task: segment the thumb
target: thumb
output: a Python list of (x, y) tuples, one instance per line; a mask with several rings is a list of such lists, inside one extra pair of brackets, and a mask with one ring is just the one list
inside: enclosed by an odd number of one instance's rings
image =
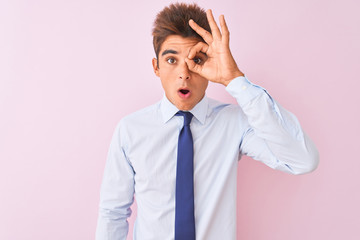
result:
[(197, 64), (192, 60), (186, 57), (185, 60), (186, 63), (190, 71), (200, 74), (202, 69), (202, 66), (198, 64)]

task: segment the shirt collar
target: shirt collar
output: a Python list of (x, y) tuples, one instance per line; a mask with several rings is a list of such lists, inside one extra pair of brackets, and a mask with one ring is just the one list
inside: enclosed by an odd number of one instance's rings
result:
[[(160, 110), (162, 114), (163, 122), (165, 123), (173, 117), (179, 110), (176, 106), (169, 101), (165, 94), (164, 94), (163, 98), (160, 104)], [(206, 95), (204, 95), (204, 96), (200, 102), (196, 104), (194, 108), (190, 110), (190, 111), (198, 121), (202, 124), (206, 123), (205, 122), (206, 117), (208, 108), (208, 99)]]

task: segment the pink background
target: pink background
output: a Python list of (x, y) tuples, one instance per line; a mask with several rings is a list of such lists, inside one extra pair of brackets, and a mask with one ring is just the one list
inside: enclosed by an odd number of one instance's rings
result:
[[(94, 239), (98, 210), (99, 192), (107, 151), (115, 125), (123, 116), (160, 100), (163, 93), (159, 80), (153, 73), (150, 60), (153, 56), (151, 30), (154, 17), (169, 1), (142, 1), (89, 0), (67, 1), (13, 0), (0, 2), (0, 239), (8, 240), (47, 239), (57, 240), (72, 239), (83, 240)], [(359, 177), (360, 159), (356, 151), (359, 147), (359, 106), (360, 32), (359, 3), (355, 0), (305, 0), (301, 1), (275, 0), (212, 1), (198, 1), (200, 6), (213, 9), (216, 18), (224, 13), (231, 33), (231, 49), (240, 68), (253, 83), (263, 86), (279, 103), (298, 116), (303, 127), (316, 144), (320, 153), (320, 165), (316, 171), (307, 175), (295, 176), (276, 171), (249, 158), (243, 158), (239, 163), (238, 192), (238, 239), (249, 240), (358, 239), (360, 194)], [(224, 101), (235, 103), (234, 99), (219, 85), (210, 84), (207, 96)], [(130, 220), (129, 240), (131, 238), (135, 213)]]

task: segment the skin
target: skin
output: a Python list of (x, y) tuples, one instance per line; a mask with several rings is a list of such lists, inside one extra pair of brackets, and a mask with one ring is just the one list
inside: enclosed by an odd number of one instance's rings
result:
[[(188, 24), (204, 39), (205, 43), (193, 38), (186, 38), (176, 35), (171, 35), (166, 38), (161, 47), (159, 54), (159, 65), (157, 65), (157, 59), (153, 57), (152, 61), (154, 72), (160, 79), (165, 92), (166, 97), (180, 110), (189, 111), (203, 98), (209, 81), (222, 84), (226, 87), (234, 78), (245, 75), (239, 69), (231, 53), (229, 46), (229, 32), (223, 14), (219, 17), (221, 33), (210, 9), (206, 11), (207, 17), (212, 33), (212, 34), (199, 26), (191, 19)], [(185, 89), (190, 91), (189, 97), (183, 98), (179, 93), (179, 89)]]

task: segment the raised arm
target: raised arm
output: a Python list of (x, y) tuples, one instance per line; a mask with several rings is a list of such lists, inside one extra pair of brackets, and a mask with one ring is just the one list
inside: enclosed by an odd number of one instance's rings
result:
[(130, 208), (134, 200), (134, 171), (125, 154), (126, 144), (124, 129), (120, 121), (117, 126), (113, 135), (109, 149), (104, 173), (101, 187), (100, 196), (99, 213), (96, 234), (96, 240), (126, 240), (128, 232), (128, 223), (127, 219), (131, 214), (132, 212)]
[[(247, 122), (248, 126), (243, 136), (240, 148), (241, 154), (246, 154), (257, 160), (261, 161), (273, 168), (294, 174), (301, 174), (311, 172), (317, 167), (319, 160), (319, 154), (314, 144), (308, 136), (303, 131), (297, 119), (294, 115), (283, 108), (262, 88), (249, 82), (245, 76), (239, 69), (231, 53), (229, 46), (229, 38), (230, 34), (223, 15), (218, 19), (220, 20), (221, 32), (217, 25), (212, 14), (211, 10), (207, 10), (207, 18), (211, 29), (211, 33), (202, 28), (191, 19), (188, 24), (203, 38), (205, 42), (200, 42), (190, 50), (186, 61), (190, 70), (197, 73), (206, 78), (210, 81), (223, 84), (228, 92), (236, 98), (241, 108), (241, 113), (244, 117), (241, 123)], [(208, 58), (201, 66), (190, 60), (194, 58), (198, 52), (202, 52), (206, 54)]]
[(305, 133), (302, 129), (298, 120), (295, 115), (285, 109), (270, 96), (265, 89), (252, 83), (245, 77), (238, 77), (229, 83), (226, 89), (236, 99), (242, 110), (240, 113), (243, 116), (241, 124), (247, 121), (248, 125), (242, 139), (240, 147), (240, 153), (251, 157), (262, 162), (272, 168), (293, 174), (303, 174), (311, 172), (318, 166), (319, 160), (319, 155), (316, 147), (313, 142)]

